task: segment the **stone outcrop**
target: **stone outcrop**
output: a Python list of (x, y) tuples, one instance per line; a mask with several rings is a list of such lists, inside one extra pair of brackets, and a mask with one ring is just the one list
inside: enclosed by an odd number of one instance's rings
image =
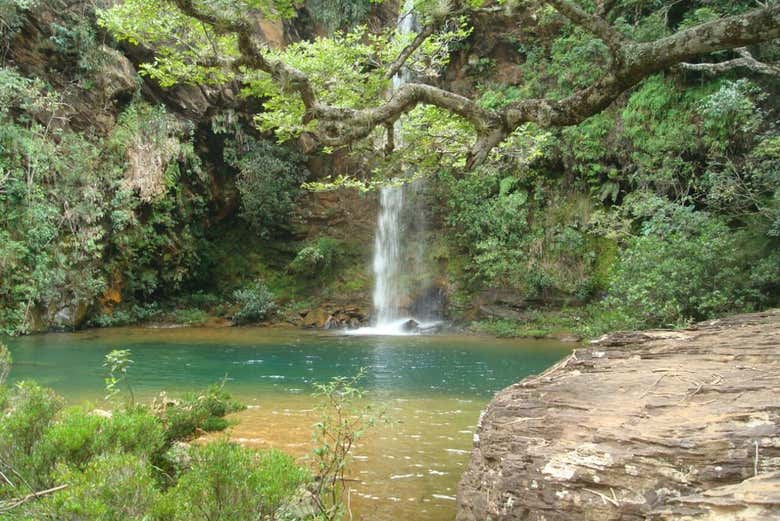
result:
[(686, 330), (611, 334), (574, 353), (541, 375), (528, 378), (498, 393), (484, 413), (477, 430), (470, 465), (460, 480), (457, 521), (518, 520), (780, 520), (780, 310), (705, 322)]
[(332, 303), (326, 303), (319, 307), (302, 313), (300, 325), (307, 328), (338, 329), (350, 327), (354, 328), (364, 324), (368, 316), (367, 312), (359, 307), (350, 305), (344, 306)]

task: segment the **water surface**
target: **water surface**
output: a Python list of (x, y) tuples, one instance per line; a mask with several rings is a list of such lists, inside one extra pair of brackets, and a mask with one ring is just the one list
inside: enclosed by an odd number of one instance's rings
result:
[(479, 413), (495, 392), (530, 374), (540, 372), (564, 356), (570, 349), (553, 341), (513, 341), (471, 336), (446, 336), (359, 337), (275, 328), (180, 328), (176, 329), (118, 328), (73, 333), (39, 335), (8, 340), (14, 361), (10, 380), (33, 379), (56, 390), (72, 403), (87, 400), (103, 407), (103, 358), (111, 349), (131, 349), (134, 362), (129, 374), (136, 394), (146, 400), (163, 390), (171, 394), (201, 388), (225, 378), (227, 389), (250, 406), (236, 417), (238, 424), (230, 430), (230, 437), (250, 446), (278, 447), (302, 458), (311, 450), (311, 425), (317, 420), (311, 395), (313, 383), (326, 381), (335, 376), (351, 376), (361, 368), (366, 372), (362, 384), (371, 400), (386, 409), (391, 422), (373, 429), (355, 450), (356, 461), (352, 469), (352, 504), (356, 519), (377, 520), (413, 519), (423, 521), (441, 521), (454, 518), (457, 481), (466, 463)]

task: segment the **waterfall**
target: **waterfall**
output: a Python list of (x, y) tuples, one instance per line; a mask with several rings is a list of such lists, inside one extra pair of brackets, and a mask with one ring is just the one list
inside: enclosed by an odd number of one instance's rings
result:
[[(420, 241), (414, 242), (413, 233), (425, 229), (424, 223), (425, 215), (418, 205), (407, 204), (407, 195), (415, 195), (410, 186), (397, 183), (393, 183), (380, 188), (379, 201), (380, 205), (375, 234), (373, 265), (374, 283), (373, 298), (374, 314), (373, 327), (356, 330), (355, 334), (404, 334), (410, 332), (409, 321), (430, 320), (433, 314), (423, 309), (418, 319), (401, 313), (409, 306), (402, 306), (402, 302), (408, 295), (408, 288), (404, 287), (403, 280), (409, 281), (415, 279), (414, 275), (419, 274), (423, 265), (423, 246)], [(414, 0), (405, 0), (402, 11), (399, 15), (397, 27), (400, 34), (409, 34), (415, 29), (415, 18), (413, 14)], [(408, 80), (408, 70), (402, 68), (392, 79), (392, 87), (394, 92)], [(397, 146), (402, 145), (402, 137), (399, 132), (400, 122), (395, 129), (394, 140)]]
[(384, 186), (380, 192), (380, 210), (378, 216), (375, 237), (373, 265), (374, 280), (373, 303), (376, 317), (375, 322), (378, 327), (386, 326), (398, 320), (400, 308), (400, 297), (402, 289), (400, 282), (401, 246), (401, 220), (404, 204), (404, 191), (403, 186)]

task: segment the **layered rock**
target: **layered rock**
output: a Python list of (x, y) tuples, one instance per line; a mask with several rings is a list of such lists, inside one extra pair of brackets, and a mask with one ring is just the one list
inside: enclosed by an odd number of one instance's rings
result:
[(485, 410), (477, 430), (471, 462), (459, 485), (457, 521), (516, 520), (649, 520), (780, 519), (780, 310), (702, 323), (688, 330), (613, 334), (603, 337), (587, 348), (575, 350), (573, 354), (540, 376), (530, 377), (500, 392)]

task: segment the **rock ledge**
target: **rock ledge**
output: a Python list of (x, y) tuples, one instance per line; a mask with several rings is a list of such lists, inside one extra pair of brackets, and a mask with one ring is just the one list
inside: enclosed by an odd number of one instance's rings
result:
[(481, 417), (469, 467), (459, 482), (457, 521), (518, 520), (780, 520), (780, 309), (701, 323), (687, 330), (612, 333), (594, 342), (590, 347), (579, 349), (541, 375), (528, 378), (498, 393)]

